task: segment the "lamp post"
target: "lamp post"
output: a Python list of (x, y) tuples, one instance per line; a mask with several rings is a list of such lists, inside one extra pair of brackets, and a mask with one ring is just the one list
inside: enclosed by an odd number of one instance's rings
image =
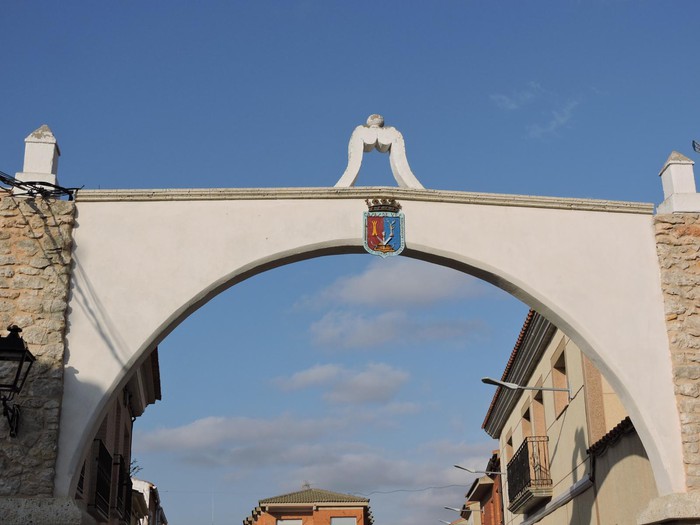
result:
[(572, 399), (572, 394), (570, 388), (539, 387), (532, 387), (519, 385), (514, 383), (497, 380), (489, 377), (485, 377), (481, 379), (482, 383), (505, 388), (509, 390), (523, 390), (546, 391), (556, 391), (567, 392), (569, 400), (570, 402)]
[(9, 333), (6, 337), (0, 337), (0, 399), (2, 403), (4, 416), (8, 419), (11, 437), (16, 437), (20, 418), (20, 410), (18, 406), (10, 404), (15, 395), (21, 392), (35, 358), (28, 349), (26, 343), (20, 335), (21, 328), (12, 324), (8, 329)]
[(500, 475), (505, 475), (506, 473), (507, 472), (493, 471), (489, 471), (475, 470), (455, 464), (454, 467), (474, 474)]

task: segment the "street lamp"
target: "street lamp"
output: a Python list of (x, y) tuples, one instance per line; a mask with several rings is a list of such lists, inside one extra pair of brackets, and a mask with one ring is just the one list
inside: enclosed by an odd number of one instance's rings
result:
[(508, 382), (502, 381), (487, 377), (481, 379), (482, 383), (505, 388), (509, 390), (523, 390), (546, 391), (556, 391), (567, 392), (569, 400), (570, 402), (572, 399), (572, 394), (570, 388), (537, 387), (532, 387), (519, 385), (515, 383)]
[(11, 325), (8, 329), (9, 335), (5, 337), (0, 337), (0, 398), (3, 408), (3, 413), (9, 424), (11, 437), (16, 437), (20, 418), (20, 410), (18, 406), (9, 404), (15, 395), (21, 392), (35, 358), (28, 349), (26, 343), (20, 335), (21, 329), (15, 325)]
[(454, 467), (475, 474), (499, 475), (505, 475), (506, 473), (507, 472), (493, 471), (489, 471), (475, 470), (455, 464)]

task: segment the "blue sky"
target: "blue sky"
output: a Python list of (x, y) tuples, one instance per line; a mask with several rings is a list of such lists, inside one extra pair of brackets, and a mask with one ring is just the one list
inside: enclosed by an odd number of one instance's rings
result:
[[(24, 137), (45, 122), (53, 129), (61, 148), (59, 183), (89, 188), (333, 186), (345, 169), (349, 134), (372, 113), (380, 113), (404, 134), (411, 169), (427, 188), (655, 202), (663, 200), (658, 172), (672, 149), (693, 157), (689, 142), (700, 137), (697, 2), (602, 1), (472, 2), (281, 2), (2, 2), (0, 170), (12, 174), (21, 170)], [(158, 483), (171, 524), (240, 523), (260, 499), (300, 488), (303, 480), (322, 488), (370, 495), (377, 525), (423, 525), (454, 517), (441, 506), (457, 506), (471, 479), (451, 467), (456, 461), (483, 467), (493, 444), (479, 428), (492, 393), (477, 378), (501, 373), (527, 308), (497, 289), (462, 274), (401, 258), (386, 260), (356, 255), (316, 259), (267, 272), (229, 289), (184, 322), (160, 347), (164, 399), (136, 422), (135, 455), (143, 469), (139, 475)], [(385, 155), (366, 154), (357, 185), (394, 185)]]

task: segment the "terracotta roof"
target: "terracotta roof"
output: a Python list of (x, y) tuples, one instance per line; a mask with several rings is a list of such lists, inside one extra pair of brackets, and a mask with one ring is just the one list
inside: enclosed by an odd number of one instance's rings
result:
[[(510, 370), (517, 356), (519, 350), (522, 344), (531, 322), (535, 314), (535, 310), (530, 309), (526, 317), (516, 342), (501, 378), (501, 381), (506, 381)], [(498, 399), (501, 393), (502, 387), (499, 386), (496, 390), (482, 425), (482, 429), (485, 428)]]
[(315, 488), (311, 488), (295, 492), (281, 495), (265, 499), (259, 501), (259, 506), (265, 506), (277, 504), (302, 504), (306, 503), (310, 504), (321, 503), (352, 503), (365, 504), (369, 503), (369, 499), (347, 494), (343, 494)]
[(613, 445), (626, 434), (635, 430), (632, 422), (629, 416), (628, 416), (596, 442), (588, 448), (587, 453), (597, 456), (602, 455), (608, 447)]

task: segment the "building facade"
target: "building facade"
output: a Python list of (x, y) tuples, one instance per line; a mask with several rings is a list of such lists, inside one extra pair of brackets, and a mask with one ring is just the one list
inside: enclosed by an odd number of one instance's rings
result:
[(543, 317), (530, 310), (500, 381), (532, 388), (527, 390), (498, 387), (482, 425), (488, 434), (498, 440), (502, 464), (504, 524), (558, 524), (577, 525), (636, 524), (638, 515), (658, 494), (648, 458), (639, 438), (618, 397), (602, 375), (571, 340)]
[(138, 480), (136, 484), (137, 490), (145, 498), (145, 513), (139, 494), (135, 493), (131, 473), (132, 458), (131, 454), (133, 425), (136, 418), (142, 415), (146, 407), (161, 399), (158, 353), (157, 347), (136, 371), (106, 414), (83, 462), (75, 498), (80, 508), (98, 523), (110, 525), (130, 525), (134, 522), (140, 525), (165, 524), (164, 513), (156, 511), (161, 506), (154, 484)]
[(495, 450), (487, 464), (484, 475), (474, 480), (472, 485), (466, 495), (466, 499), (461, 515), (470, 525), (503, 525), (502, 477), (497, 473), (501, 471), (500, 450)]
[(369, 499), (325, 490), (307, 487), (299, 491), (260, 500), (258, 505), (253, 511), (250, 516), (243, 520), (243, 525), (373, 525), (373, 520), (369, 505)]
[(157, 486), (148, 481), (132, 478), (132, 512), (130, 525), (167, 525), (168, 522), (163, 508), (161, 502)]

